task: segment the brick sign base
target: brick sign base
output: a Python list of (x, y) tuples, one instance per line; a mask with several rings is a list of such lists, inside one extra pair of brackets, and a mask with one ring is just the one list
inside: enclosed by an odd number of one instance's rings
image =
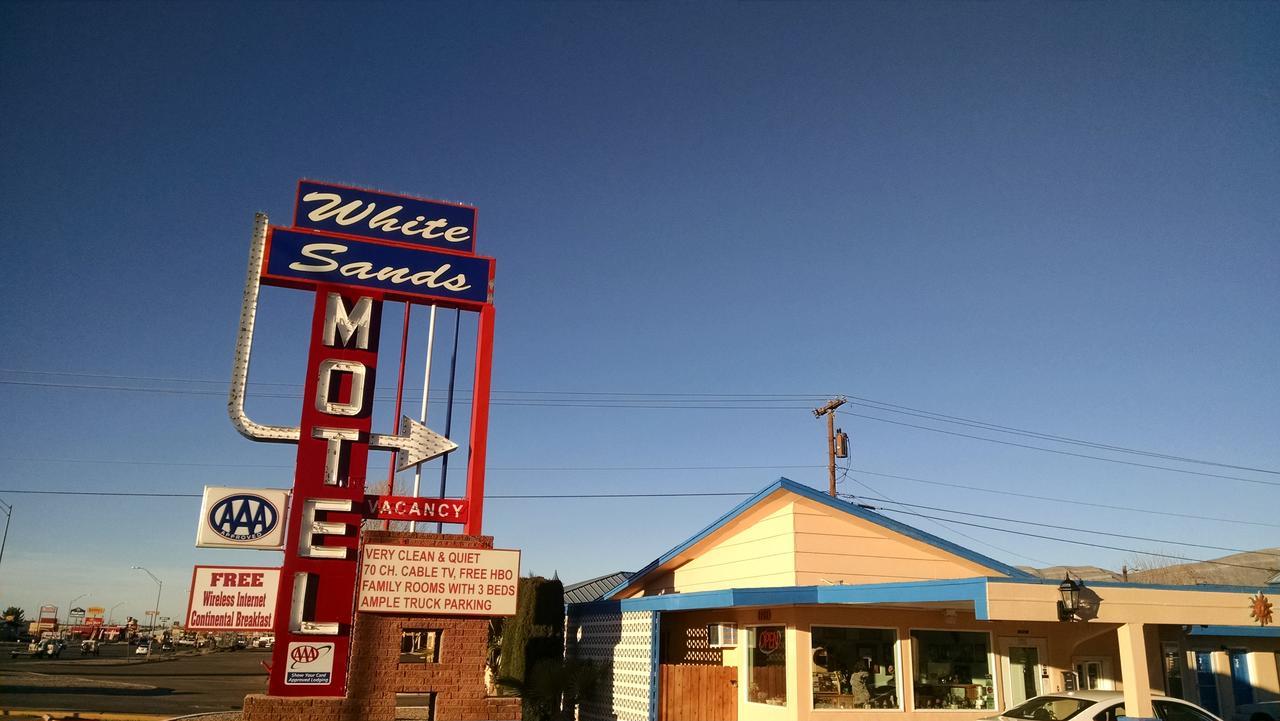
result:
[[(254, 694), (245, 698), (242, 717), (244, 721), (394, 721), (396, 717), (396, 694), (434, 694), (436, 721), (519, 721), (521, 705), (519, 697), (486, 697), (485, 672), (489, 619), (484, 617), (404, 615), (385, 613), (357, 613), (353, 628), (347, 698), (279, 697)], [(416, 533), (365, 529), (362, 533), (362, 543), (459, 548), (493, 549), (493, 537)], [(429, 629), (438, 631), (438, 663), (399, 663), (403, 630)]]

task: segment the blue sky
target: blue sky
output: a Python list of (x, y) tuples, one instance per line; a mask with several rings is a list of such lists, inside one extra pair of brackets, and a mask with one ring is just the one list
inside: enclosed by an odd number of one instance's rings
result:
[[(182, 615), (192, 563), (275, 565), (279, 554), (194, 549), (198, 499), (38, 496), (18, 490), (197, 493), (205, 485), (290, 485), (293, 448), (253, 444), (233, 432), (224, 409), (253, 211), (286, 223), (301, 176), (469, 203), (479, 208), (478, 250), (499, 259), (490, 494), (754, 492), (780, 475), (825, 488), (825, 428), (806, 410), (839, 393), (1064, 436), (1263, 469), (1280, 470), (1280, 203), (1280, 8), (1273, 4), (759, 4), (105, 4), (0, 4), (0, 167), (8, 341), (0, 351), (0, 383), (9, 419), (0, 442), (0, 498), (17, 506), (0, 570), (0, 604), (87, 603), (137, 615), (153, 602), (154, 585), (130, 565), (146, 565), (165, 581), (162, 615)], [(1001, 445), (844, 415), (854, 454), (840, 490), (956, 510), (1237, 548), (1280, 546), (1278, 527), (1177, 518), (991, 494), (981, 488), (1276, 525), (1280, 475), (1162, 461), (1155, 463), (1262, 483), (1147, 469)], [(490, 499), (485, 525), (500, 547), (523, 549), (523, 570), (573, 581), (643, 565), (738, 502), (726, 496), (609, 500)], [(310, 304), (306, 292), (265, 290), (248, 407), (257, 421), (296, 424)], [(902, 516), (898, 518), (1013, 564), (1085, 563), (1117, 567), (1133, 555)], [(401, 310), (387, 307), (379, 389), (391, 396)], [(1017, 442), (1028, 439), (849, 406), (851, 412)], [(696, 405), (689, 394), (718, 394), (712, 408), (618, 407), (614, 393), (635, 393), (640, 406)], [(1116, 539), (1114, 545), (1208, 558), (1224, 552)], [(410, 335), (409, 387), (418, 387), (425, 326)], [(470, 325), (463, 321), (461, 389), (469, 388)], [(1149, 459), (1036, 441), (1037, 445), (1146, 463)], [(978, 519), (980, 523), (1074, 538), (1089, 537)], [(862, 471), (958, 484), (957, 490)], [(374, 412), (389, 427), (389, 399)], [(439, 355), (432, 388), (444, 387)]]

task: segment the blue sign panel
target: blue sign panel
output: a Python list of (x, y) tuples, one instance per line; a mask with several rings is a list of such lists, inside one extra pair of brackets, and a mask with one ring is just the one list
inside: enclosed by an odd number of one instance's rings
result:
[(276, 526), (279, 519), (278, 509), (267, 499), (256, 494), (239, 494), (226, 497), (214, 504), (208, 515), (209, 525), (217, 534), (230, 541), (251, 541), (261, 538), (271, 532)]
[(303, 180), (299, 185), (294, 221), (296, 227), (382, 240), (410, 243), (468, 253), (474, 252), (475, 242), (476, 209), (472, 207)]
[(264, 281), (293, 286), (306, 286), (325, 283), (375, 289), (406, 299), (420, 299), (424, 301), (455, 300), (485, 303), (489, 300), (492, 259), (478, 256), (458, 255), (352, 239), (312, 232), (301, 232), (273, 226), (269, 239), (269, 246), (262, 273)]

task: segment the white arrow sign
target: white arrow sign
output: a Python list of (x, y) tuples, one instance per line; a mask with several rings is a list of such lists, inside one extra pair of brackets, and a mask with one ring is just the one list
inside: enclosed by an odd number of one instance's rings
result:
[(401, 420), (401, 435), (369, 434), (369, 448), (398, 451), (397, 470), (402, 471), (421, 463), (446, 454), (458, 448), (457, 444), (447, 438), (436, 433), (408, 416), (403, 416)]
[[(245, 437), (256, 441), (285, 443), (297, 443), (301, 435), (299, 427), (265, 425), (255, 422), (247, 417), (244, 405), (255, 321), (268, 220), (265, 213), (257, 213), (244, 292), (236, 352), (232, 373), (228, 404), (228, 413), (234, 427)], [(400, 435), (369, 433), (369, 447), (398, 452), (397, 467), (400, 471), (456, 450), (458, 445), (433, 431), (405, 415), (401, 422)]]

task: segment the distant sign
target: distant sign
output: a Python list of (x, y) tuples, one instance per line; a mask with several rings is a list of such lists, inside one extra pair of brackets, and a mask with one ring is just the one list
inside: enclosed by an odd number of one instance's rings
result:
[(286, 660), (285, 685), (326, 685), (332, 683), (334, 652), (334, 643), (290, 642), (288, 646)]
[(457, 252), (473, 253), (475, 245), (476, 208), (464, 205), (303, 180), (299, 184), (293, 226), (328, 232), (381, 240), (451, 249)]
[(469, 504), (466, 498), (428, 498), (401, 496), (385, 496), (365, 495), (365, 517), (382, 520), (418, 521), (452, 523), (465, 523), (468, 515)]
[(69, 610), (68, 621), (69, 625), (81, 625), (85, 624), (86, 612), (85, 608), (76, 607)]
[(195, 543), (197, 547), (230, 548), (246, 548), (260, 550), (278, 550), (283, 547), (285, 523), (290, 491), (280, 489), (249, 489), (205, 486)]
[(87, 610), (84, 622), (89, 625), (102, 625), (104, 622), (104, 618), (106, 609), (102, 607), (88, 607)]
[(490, 616), (506, 616), (515, 614), (520, 556), (520, 551), (368, 544), (363, 547), (358, 588), (358, 610), (372, 612)]
[(37, 630), (43, 631), (48, 630), (52, 630), (57, 627), (58, 607), (53, 605), (41, 605), (37, 625)]
[(494, 259), (471, 255), (460, 255), (419, 248), (412, 248), (315, 232), (272, 227), (268, 236), (265, 260), (261, 276), (264, 282), (306, 289), (322, 283), (343, 286), (356, 292), (377, 290), (397, 299), (420, 303), (443, 300), (466, 301), (479, 305), (490, 301)]
[(194, 566), (185, 628), (190, 631), (266, 631), (272, 629), (280, 576), (280, 568)]

